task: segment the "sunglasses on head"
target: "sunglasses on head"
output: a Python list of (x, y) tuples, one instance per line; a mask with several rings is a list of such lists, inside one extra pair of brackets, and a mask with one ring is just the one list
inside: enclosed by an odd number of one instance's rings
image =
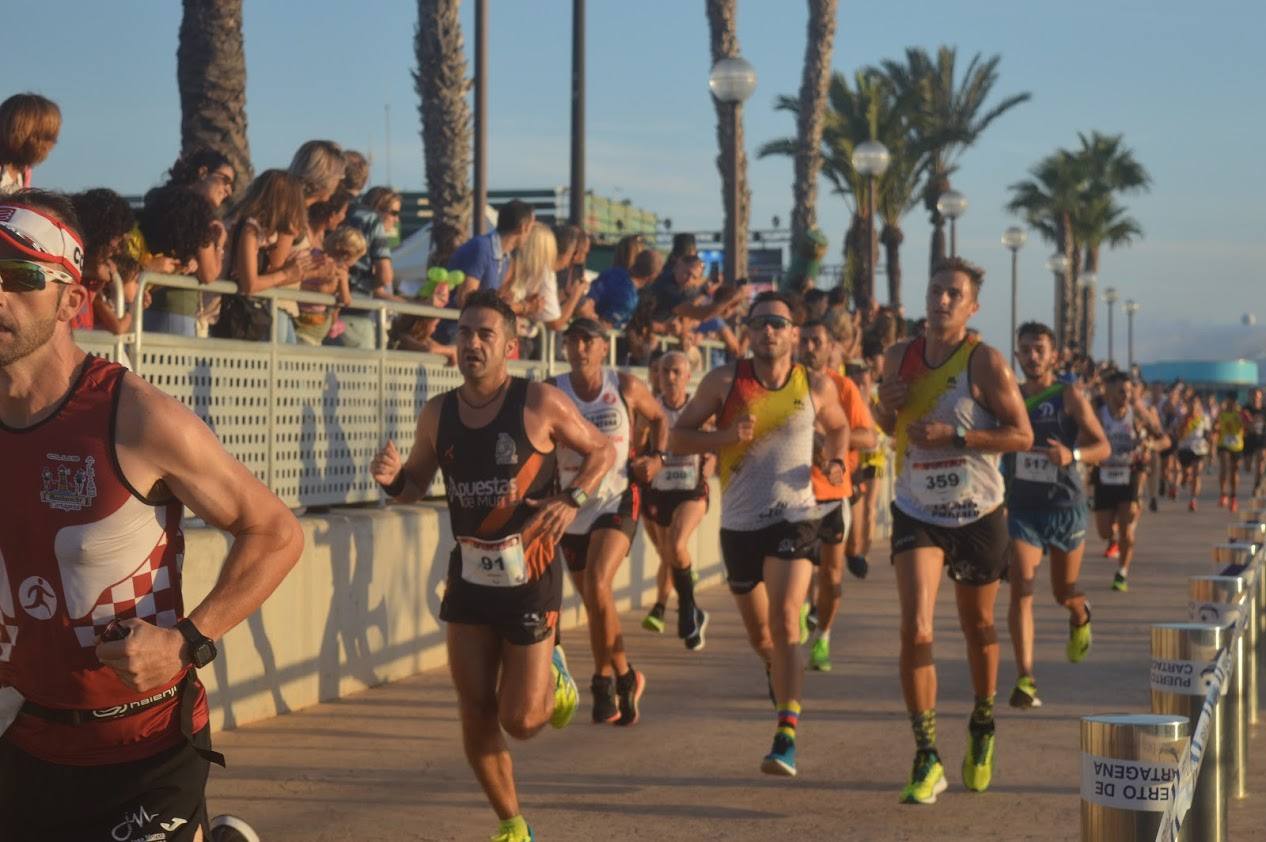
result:
[(748, 318), (746, 323), (748, 327), (757, 330), (761, 330), (767, 327), (771, 328), (777, 331), (783, 330), (791, 326), (792, 323), (790, 319), (777, 315), (759, 315)]
[(43, 290), (49, 282), (67, 285), (72, 285), (76, 282), (67, 272), (38, 263), (20, 259), (0, 259), (0, 290), (7, 292), (29, 292)]

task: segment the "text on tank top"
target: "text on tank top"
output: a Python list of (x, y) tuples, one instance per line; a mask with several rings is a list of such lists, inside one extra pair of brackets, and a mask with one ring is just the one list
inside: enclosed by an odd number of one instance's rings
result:
[(718, 416), (717, 427), (725, 430), (743, 416), (750, 415), (756, 420), (753, 440), (724, 446), (718, 455), (722, 493), (722, 528), (751, 532), (778, 522), (802, 522), (816, 517), (818, 513), (811, 482), (815, 412), (807, 371), (799, 363), (793, 366), (785, 383), (775, 391), (765, 388), (756, 376), (753, 359), (743, 359), (736, 362), (733, 384)]
[[(0, 426), (0, 454), (7, 482), (0, 486), (0, 685), (10, 684), (31, 701), (49, 708), (103, 709), (148, 699), (178, 685), (184, 670), (163, 686), (138, 694), (100, 663), (94, 651), (101, 633), (111, 621), (135, 618), (170, 629), (185, 615), (180, 583), (184, 544), (180, 524), (183, 507), (179, 500), (153, 504), (142, 499), (121, 474), (114, 448), (114, 424), (124, 367), (90, 356), (65, 402), (46, 420), (21, 430)], [(81, 765), (124, 762), (154, 753), (183, 741), (175, 695), (170, 703), (159, 703), (127, 717), (72, 726), (21, 714), (5, 734), (20, 749), (48, 761)], [(200, 729), (207, 721), (206, 701), (199, 684), (193, 726)]]
[(1065, 507), (1080, 504), (1085, 495), (1079, 472), (1073, 463), (1062, 467), (1050, 461), (1047, 451), (1049, 440), (1054, 439), (1070, 450), (1075, 449), (1080, 428), (1064, 407), (1067, 384), (1058, 382), (1024, 400), (1034, 435), (1034, 448), (1028, 452), (1006, 454), (1003, 459), (1004, 471), (1008, 479), (1008, 504), (1018, 508), (1035, 508), (1045, 506)]
[(976, 334), (970, 334), (941, 366), (933, 368), (926, 362), (924, 337), (919, 337), (907, 345), (898, 374), (908, 385), (907, 399), (897, 417), (898, 463), (895, 503), (907, 515), (929, 524), (952, 527), (964, 525), (980, 519), (1002, 504), (1005, 492), (997, 455), (973, 449), (941, 448), (922, 448), (908, 439), (908, 426), (918, 421), (933, 421), (970, 430), (992, 429), (998, 426), (996, 418), (976, 401), (971, 392), (970, 359), (981, 342)]
[[(657, 491), (692, 491), (698, 489), (704, 482), (701, 469), (702, 457), (697, 454), (681, 456), (670, 453), (664, 455), (663, 465), (651, 482), (651, 488)], [(687, 394), (681, 405), (675, 408), (670, 407), (661, 395), (659, 401), (666, 417), (666, 423), (670, 429), (675, 425), (681, 413), (689, 402), (691, 396)]]
[[(628, 487), (628, 464), (631, 446), (632, 426), (629, 412), (620, 389), (619, 374), (615, 369), (604, 369), (601, 389), (591, 401), (582, 400), (574, 390), (570, 375), (560, 375), (554, 382), (575, 404), (583, 417), (613, 442), (616, 454), (613, 464), (584, 508), (596, 510), (622, 495)], [(581, 454), (561, 446), (558, 450), (558, 473), (561, 487), (568, 488), (580, 473), (584, 460)]]
[(539, 579), (553, 560), (556, 547), (539, 538), (524, 546), (520, 535), (525, 523), (536, 510), (524, 503), (525, 498), (541, 499), (555, 491), (556, 450), (543, 454), (529, 441), (524, 422), (529, 382), (521, 378), (510, 377), (500, 410), (490, 423), (474, 429), (461, 422), (457, 389), (445, 394), (435, 443), (443, 476), (451, 529), (458, 546), (450, 561), (449, 577), (488, 587), (515, 587)]

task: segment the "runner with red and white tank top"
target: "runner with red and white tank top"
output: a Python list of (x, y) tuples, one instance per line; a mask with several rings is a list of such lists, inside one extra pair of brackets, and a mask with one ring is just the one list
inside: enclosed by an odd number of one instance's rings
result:
[[(209, 763), (223, 760), (211, 750), (206, 696), (195, 674), (218, 654), (213, 642), (260, 607), (297, 560), (304, 542), (297, 521), (280, 501), (222, 448), (205, 424), (179, 403), (115, 364), (86, 355), (74, 345), (69, 325), (87, 297), (81, 281), (82, 249), (72, 206), (61, 195), (27, 190), (0, 203), (0, 458), (9, 481), (0, 491), (0, 689), (15, 712), (0, 723), (0, 831), (5, 838), (50, 840), (157, 839), (249, 838), (247, 825), (232, 819), (238, 838), (210, 830), (204, 799)], [(211, 525), (235, 536), (218, 581), (204, 601), (187, 613), (180, 590), (184, 548), (180, 522), (186, 506)]]
[[(638, 704), (646, 686), (645, 676), (629, 664), (613, 592), (613, 579), (630, 551), (640, 512), (639, 489), (630, 482), (630, 473), (643, 483), (652, 482), (663, 465), (668, 430), (662, 408), (646, 384), (635, 377), (604, 367), (609, 348), (606, 332), (596, 320), (578, 317), (564, 331), (565, 351), (571, 371), (551, 381), (575, 404), (581, 415), (612, 441), (617, 457), (594, 492), (585, 499), (559, 545), (586, 611), (594, 668), (592, 684), (594, 722), (631, 726), (639, 720)], [(558, 468), (561, 483), (566, 487), (579, 469), (580, 456), (566, 449), (559, 453)], [(650, 427), (651, 452), (632, 455), (632, 435), (639, 415)]]

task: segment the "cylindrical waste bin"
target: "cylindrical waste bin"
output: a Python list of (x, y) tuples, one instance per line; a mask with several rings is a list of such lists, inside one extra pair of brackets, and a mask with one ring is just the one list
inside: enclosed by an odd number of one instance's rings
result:
[(1249, 741), (1248, 698), (1248, 662), (1252, 660), (1243, 636), (1236, 638), (1234, 633), (1247, 613), (1250, 581), (1244, 576), (1216, 576), (1194, 576), (1189, 579), (1189, 611), (1191, 621), (1202, 623), (1214, 623), (1228, 628), (1235, 642), (1232, 648), (1230, 686), (1226, 701), (1226, 719), (1229, 729), (1227, 745), (1230, 751), (1228, 766), (1231, 775), (1226, 785), (1236, 798), (1247, 798), (1247, 757)]
[(1170, 804), (1172, 782), (1177, 778), (1179, 765), (1189, 746), (1189, 720), (1181, 715), (1137, 714), (1108, 714), (1082, 717), (1081, 723), (1081, 838), (1083, 842), (1154, 842), (1165, 810)]
[(1217, 657), (1229, 634), (1222, 625), (1193, 623), (1166, 623), (1153, 625), (1151, 635), (1151, 707), (1153, 713), (1187, 716), (1191, 722), (1192, 752), (1203, 757), (1194, 782), (1191, 807), (1184, 823), (1184, 838), (1190, 842), (1227, 842), (1227, 763), (1230, 755), (1225, 746), (1229, 730), (1225, 715), (1225, 697), (1221, 695), (1207, 709), (1207, 730), (1201, 729), (1199, 722), (1209, 689), (1215, 681), (1224, 681), (1217, 671)]

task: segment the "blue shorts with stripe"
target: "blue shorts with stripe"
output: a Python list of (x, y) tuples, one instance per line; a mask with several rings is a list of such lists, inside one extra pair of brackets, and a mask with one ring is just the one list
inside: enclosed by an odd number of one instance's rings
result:
[(1009, 509), (1007, 522), (1010, 538), (1044, 549), (1052, 548), (1069, 553), (1083, 544), (1089, 521), (1086, 504), (1082, 502), (1072, 506), (1037, 509)]

